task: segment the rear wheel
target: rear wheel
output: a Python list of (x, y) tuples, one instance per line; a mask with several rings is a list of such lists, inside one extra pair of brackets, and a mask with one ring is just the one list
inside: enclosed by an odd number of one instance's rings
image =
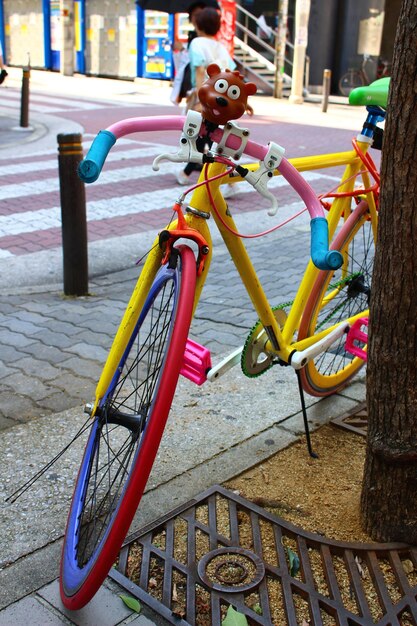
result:
[(339, 89), (342, 95), (348, 96), (352, 90), (365, 84), (362, 74), (358, 70), (354, 69), (350, 69), (339, 79)]
[(150, 289), (126, 349), (109, 387), (96, 412), (77, 480), (67, 524), (62, 556), (60, 585), (63, 604), (70, 609), (78, 609), (85, 605), (97, 591), (115, 560), (139, 504), (155, 458), (171, 405), (179, 374), (191, 320), (195, 289), (196, 266), (193, 251), (184, 246), (176, 250), (171, 263), (160, 268)]
[[(340, 251), (344, 258), (344, 265), (338, 270), (320, 272), (315, 282), (306, 306), (300, 326), (298, 340), (304, 339), (359, 314), (364, 315), (368, 314), (375, 246), (372, 227), (366, 202), (362, 201), (356, 208), (341, 229), (331, 247)], [(311, 361), (300, 371), (302, 384), (305, 391), (314, 396), (326, 396), (336, 392), (346, 385), (363, 364), (362, 359), (355, 357), (345, 349), (346, 336), (344, 334), (327, 350)]]

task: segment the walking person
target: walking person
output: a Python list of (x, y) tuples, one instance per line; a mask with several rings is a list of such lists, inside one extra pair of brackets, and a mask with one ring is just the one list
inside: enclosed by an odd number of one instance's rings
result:
[(8, 76), (8, 73), (5, 68), (3, 54), (3, 50), (2, 45), (0, 40), (0, 84), (2, 84), (7, 76)]
[[(216, 36), (220, 29), (221, 20), (219, 12), (215, 9), (211, 7), (204, 7), (193, 17), (197, 35), (190, 43), (188, 51), (190, 61), (191, 79), (192, 88), (187, 97), (187, 110), (195, 110), (200, 111), (201, 109), (198, 99), (198, 90), (206, 79), (206, 69), (209, 64), (214, 63), (218, 64), (222, 69), (235, 69), (236, 65), (224, 45), (217, 41)], [(177, 175), (177, 182), (182, 185), (189, 185), (189, 177), (192, 172), (200, 169), (198, 164), (188, 163), (184, 169)], [(207, 143), (205, 139), (200, 137), (197, 141), (197, 148), (203, 153)]]
[(175, 104), (180, 104), (183, 99), (192, 88), (188, 49), (191, 42), (197, 36), (195, 20), (198, 13), (204, 8), (208, 6), (212, 7), (220, 11), (217, 0), (198, 0), (191, 3), (188, 8), (189, 17), (189, 21), (195, 29), (188, 32), (188, 40), (186, 45), (180, 41), (174, 42), (174, 51), (175, 77), (171, 97), (171, 101)]

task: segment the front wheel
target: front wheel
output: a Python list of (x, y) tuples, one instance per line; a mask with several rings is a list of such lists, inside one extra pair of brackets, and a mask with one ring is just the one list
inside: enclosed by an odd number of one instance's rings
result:
[(192, 315), (195, 290), (196, 266), (194, 254), (187, 246), (181, 246), (175, 253), (169, 264), (160, 268), (149, 290), (142, 310), (112, 381), (98, 408), (94, 418), (76, 484), (67, 524), (61, 563), (60, 587), (62, 600), (66, 607), (73, 610), (83, 607), (96, 593), (114, 562), (136, 511), (147, 482), (163, 433), (178, 379)]
[[(355, 209), (338, 233), (331, 248), (339, 250), (344, 258), (344, 263), (340, 269), (333, 271), (321, 271), (314, 284), (305, 308), (298, 336), (299, 341), (358, 315), (364, 316), (368, 314), (375, 246), (372, 226), (366, 201), (362, 201)], [(363, 364), (362, 359), (355, 357), (345, 349), (346, 336), (344, 335), (331, 345), (329, 349), (310, 361), (300, 371), (303, 388), (309, 394), (315, 396), (326, 396), (337, 392), (347, 384)]]

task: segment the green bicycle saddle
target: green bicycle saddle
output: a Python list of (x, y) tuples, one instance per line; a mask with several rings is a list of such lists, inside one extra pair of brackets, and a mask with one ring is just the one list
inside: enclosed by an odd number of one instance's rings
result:
[(390, 77), (385, 77), (375, 81), (369, 85), (356, 88), (349, 94), (349, 104), (354, 105), (366, 106), (371, 105), (379, 106), (386, 109), (387, 105), (388, 94), (390, 81)]

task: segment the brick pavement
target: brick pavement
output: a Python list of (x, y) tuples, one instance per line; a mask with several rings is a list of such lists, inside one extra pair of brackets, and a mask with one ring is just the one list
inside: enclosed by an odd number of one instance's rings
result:
[[(0, 428), (6, 428), (31, 419), (66, 409), (91, 399), (97, 379), (138, 273), (138, 268), (134, 267), (90, 280), (90, 290), (93, 295), (74, 299), (65, 297), (58, 291), (40, 290), (35, 293), (8, 296), (0, 299), (7, 304), (0, 309), (0, 341), (5, 350), (1, 369), (2, 377), (0, 392), (3, 401), (0, 406)], [(193, 338), (209, 347), (215, 355), (240, 346), (256, 319), (251, 306), (233, 266), (227, 269), (228, 253), (221, 248), (215, 258), (192, 328)], [(284, 274), (278, 271), (281, 260), (270, 251), (278, 247), (295, 266), (295, 258), (299, 256), (293, 241), (303, 239), (304, 259), (308, 258), (309, 240), (308, 232), (287, 235), (283, 230), (273, 241), (259, 241), (251, 244), (255, 266), (261, 267), (267, 257), (267, 269), (259, 271), (264, 276), (265, 288), (272, 301), (278, 304), (287, 300), (293, 295), (296, 269)]]

